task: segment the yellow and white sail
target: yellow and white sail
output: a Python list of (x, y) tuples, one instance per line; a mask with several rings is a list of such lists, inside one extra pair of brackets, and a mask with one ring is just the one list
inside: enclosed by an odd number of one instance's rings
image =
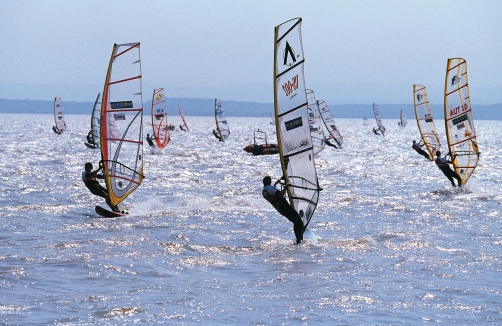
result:
[(444, 98), (444, 105), (445, 127), (449, 151), (452, 158), (455, 170), (462, 180), (462, 184), (466, 183), (474, 171), (477, 165), (479, 157), (479, 152), (476, 134), (470, 101), (468, 82), (467, 65), (465, 60), (461, 58), (449, 58), (447, 63)]
[(307, 107), (307, 100), (304, 73), (304, 57), (301, 33), (301, 18), (295, 18), (275, 27), (274, 52), (274, 100), (276, 132), (280, 155), (283, 174), (286, 182), (292, 184), (287, 189), (290, 203), (301, 216), (304, 224), (304, 230), (309, 223), (317, 206), (320, 190), (314, 160), (314, 149), (311, 137)]
[(417, 124), (423, 141), (429, 153), (430, 158), (434, 159), (436, 155), (436, 151), (440, 149), (440, 141), (436, 129), (429, 101), (426, 87), (422, 85), (416, 84), (413, 87), (414, 107)]
[(115, 44), (113, 48), (104, 87), (101, 110), (100, 145), (106, 185), (112, 205), (117, 205), (136, 189), (141, 183), (143, 179), (143, 121), (142, 80), (140, 50), (140, 43), (130, 43), (126, 44)]

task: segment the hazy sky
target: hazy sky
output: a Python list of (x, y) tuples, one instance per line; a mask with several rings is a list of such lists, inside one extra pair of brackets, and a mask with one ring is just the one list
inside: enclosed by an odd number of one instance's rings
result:
[(275, 26), (294, 17), (303, 17), (302, 27), (307, 87), (314, 89), (318, 98), (335, 103), (395, 103), (412, 102), (412, 85), (419, 82), (428, 88), (431, 100), (442, 101), (447, 57), (461, 57), (467, 60), (472, 101), (491, 103), (502, 102), (502, 2), (485, 0), (367, 1), (360, 0), (328, 1), (237, 1), (103, 1), (14, 1), (0, 0), (0, 98), (52, 99), (55, 95), (67, 100), (93, 101), (97, 92), (101, 92), (113, 43), (141, 42), (144, 100), (149, 100), (154, 87), (165, 87), (167, 97), (200, 97), (273, 103), (273, 35)]

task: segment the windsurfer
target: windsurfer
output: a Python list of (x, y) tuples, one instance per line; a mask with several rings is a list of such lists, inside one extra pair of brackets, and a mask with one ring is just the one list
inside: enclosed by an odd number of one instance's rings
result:
[(337, 148), (337, 146), (330, 142), (328, 142), (330, 141), (326, 139), (325, 141), (326, 145), (336, 148)]
[(378, 129), (374, 127), (373, 130), (374, 133), (378, 135), (380, 135), (380, 134)]
[(421, 147), (425, 145), (424, 143), (417, 143), (415, 142), (417, 141), (413, 140), (412, 148), (418, 153), (423, 156), (429, 160), (431, 160), (431, 159), (428, 153), (421, 149)]
[(57, 126), (54, 126), (52, 127), (54, 132), (57, 134), (61, 134), (61, 132), (55, 127)]
[(185, 132), (186, 132), (186, 131), (180, 123), (179, 128)]
[(96, 178), (103, 179), (105, 177), (101, 174), (96, 174), (104, 167), (100, 164), (98, 170), (92, 171), (93, 165), (88, 161), (85, 165), (85, 170), (82, 174), (82, 179), (85, 185), (90, 191), (93, 194), (104, 198), (107, 204), (115, 213), (120, 211), (117, 206), (113, 205), (110, 200), (108, 192), (105, 188), (100, 185)]
[(287, 189), (290, 185), (289, 183), (285, 185), (284, 189), (281, 191), (274, 187), (284, 178), (278, 179), (272, 187), (271, 183), (271, 177), (267, 175), (263, 178), (263, 182), (264, 186), (262, 192), (263, 197), (272, 204), (276, 210), (294, 224), (294, 231), (296, 238), (296, 244), (300, 244), (303, 239), (303, 222), (300, 216), (296, 211), (288, 202), (284, 197), (286, 193)]
[(148, 143), (151, 147), (154, 147), (154, 144), (151, 137), (150, 136), (148, 132), (147, 135), (146, 139)]
[(223, 142), (224, 141), (222, 137), (221, 138), (217, 131), (213, 129), (213, 135), (218, 139), (219, 139), (220, 142)]
[(460, 176), (453, 170), (450, 168), (449, 164), (453, 162), (441, 157), (441, 155), (440, 151), (436, 151), (436, 158), (435, 162), (438, 167), (443, 173), (450, 181), (455, 188), (455, 182), (454, 184), (453, 178), (457, 179), (458, 185), (460, 188), (462, 184)]
[(92, 130), (90, 130), (86, 137), (87, 138), (87, 142), (90, 144), (94, 144), (93, 138), (92, 135)]

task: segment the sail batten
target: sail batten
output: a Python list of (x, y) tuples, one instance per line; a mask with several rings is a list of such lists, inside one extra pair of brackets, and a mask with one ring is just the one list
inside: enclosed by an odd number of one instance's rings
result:
[(462, 180), (462, 184), (466, 183), (474, 171), (477, 165), (479, 157), (479, 151), (477, 141), (477, 135), (475, 130), (469, 93), (467, 69), (467, 65), (465, 60), (461, 58), (450, 58), (447, 62), (444, 94), (444, 105), (445, 127), (449, 151), (453, 164), (455, 170)]
[(274, 68), (274, 111), (277, 140), (280, 156), (283, 175), (286, 183), (292, 184), (287, 189), (288, 196), (290, 203), (300, 215), (306, 229), (315, 211), (319, 197), (319, 188), (314, 159), (314, 146), (311, 135), (308, 110), (308, 101), (304, 75), (304, 59), (301, 32), (301, 18), (295, 18), (275, 27)]
[(140, 185), (143, 179), (143, 107), (141, 77), (141, 64), (133, 64), (137, 62), (140, 63), (140, 43), (131, 43), (129, 44), (115, 44), (113, 48), (104, 87), (101, 108), (100, 141), (101, 153), (106, 186), (112, 205), (118, 205)]

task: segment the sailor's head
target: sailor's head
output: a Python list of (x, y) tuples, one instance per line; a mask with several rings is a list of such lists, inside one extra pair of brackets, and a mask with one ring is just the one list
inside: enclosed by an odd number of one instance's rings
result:
[(439, 157), (441, 156), (441, 154), (439, 150), (437, 151), (436, 152), (436, 156)]
[(272, 184), (271, 183), (271, 177), (267, 175), (267, 177), (266, 175), (263, 179), (263, 182), (264, 186)]
[(88, 162), (86, 163), (85, 164), (85, 170), (87, 171), (91, 171), (93, 167), (92, 163)]
[(413, 144), (417, 143), (416, 142), (416, 140), (413, 140)]

